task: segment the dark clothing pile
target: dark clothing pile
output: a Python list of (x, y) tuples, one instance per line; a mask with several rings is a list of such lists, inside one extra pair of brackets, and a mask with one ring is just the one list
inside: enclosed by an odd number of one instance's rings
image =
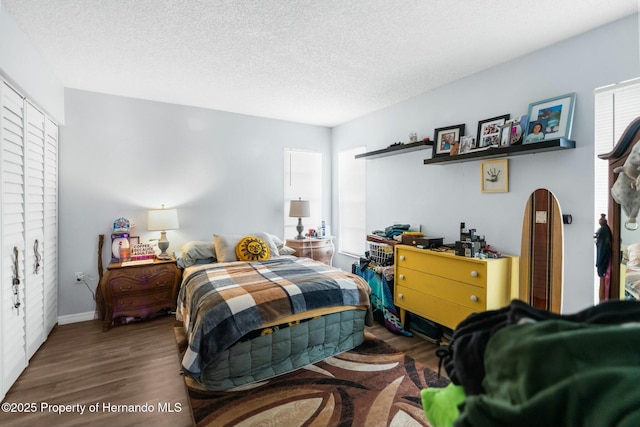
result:
[(374, 234), (388, 239), (392, 239), (396, 236), (400, 235), (404, 232), (410, 230), (410, 224), (394, 224), (394, 225), (386, 227), (384, 231), (380, 230), (373, 231), (372, 234)]
[(465, 319), (455, 330), (451, 344), (438, 350), (438, 354), (452, 382), (463, 387), (467, 397), (460, 407), (460, 414), (453, 426), (630, 426), (640, 426), (640, 394), (637, 390), (640, 379), (640, 301), (607, 301), (574, 314), (562, 315), (534, 308), (521, 301), (513, 300), (510, 305), (501, 309), (474, 314)]

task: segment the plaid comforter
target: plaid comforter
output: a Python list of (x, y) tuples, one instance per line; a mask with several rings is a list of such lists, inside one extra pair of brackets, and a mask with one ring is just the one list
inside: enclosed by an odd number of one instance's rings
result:
[(182, 317), (187, 332), (189, 345), (182, 360), (183, 371), (197, 378), (202, 367), (206, 366), (209, 357), (227, 349), (249, 332), (287, 316), (318, 308), (344, 306), (369, 306), (370, 288), (362, 278), (307, 258), (286, 257), (259, 262), (232, 262), (202, 266), (186, 270), (178, 298), (178, 318)]

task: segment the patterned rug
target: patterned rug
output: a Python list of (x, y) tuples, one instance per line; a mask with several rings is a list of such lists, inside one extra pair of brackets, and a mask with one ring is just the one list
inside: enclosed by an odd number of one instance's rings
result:
[[(429, 387), (445, 387), (449, 381), (378, 339), (365, 331), (365, 342), (352, 350), (284, 375), (224, 392), (207, 391), (189, 377), (185, 378), (194, 420), (198, 427), (211, 426), (308, 426), (312, 427), (329, 426), (429, 426), (424, 414), (420, 398), (420, 390)], [(179, 350), (183, 350), (185, 345), (184, 334), (181, 327), (175, 329)]]

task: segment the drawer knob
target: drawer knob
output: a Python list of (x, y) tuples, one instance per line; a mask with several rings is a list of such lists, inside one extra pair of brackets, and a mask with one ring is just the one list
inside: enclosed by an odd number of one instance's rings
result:
[(471, 276), (474, 277), (478, 277), (478, 272), (476, 271), (471, 271)]
[(398, 293), (398, 299), (403, 299), (404, 297), (405, 296), (401, 293)]
[(405, 279), (405, 276), (402, 274), (400, 274), (399, 277), (402, 281), (403, 280)]
[(474, 295), (470, 295), (472, 296), (470, 298), (472, 302), (478, 302), (478, 297)]
[(405, 260), (405, 256), (403, 255), (402, 255), (399, 257), (401, 261), (404, 261)]

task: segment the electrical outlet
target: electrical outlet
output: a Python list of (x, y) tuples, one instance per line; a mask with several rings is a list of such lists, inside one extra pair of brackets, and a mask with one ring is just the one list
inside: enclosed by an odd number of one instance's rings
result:
[(75, 272), (75, 278), (76, 282), (80, 282), (83, 281), (84, 275), (84, 273), (82, 272)]

